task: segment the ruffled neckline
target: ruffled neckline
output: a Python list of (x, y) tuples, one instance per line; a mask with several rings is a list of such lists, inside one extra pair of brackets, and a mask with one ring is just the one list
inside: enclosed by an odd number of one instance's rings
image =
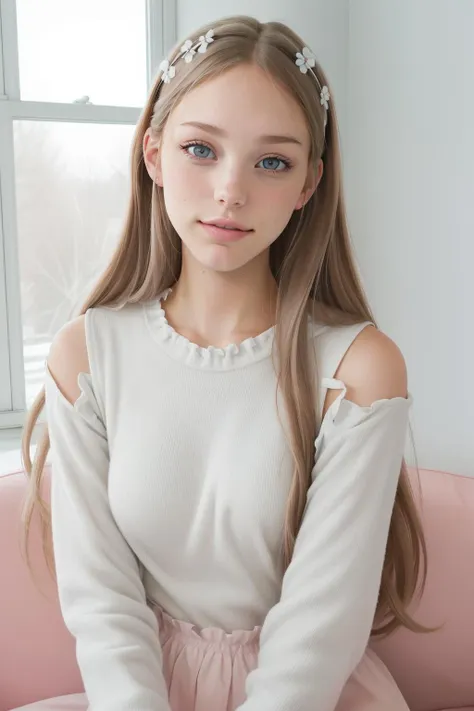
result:
[(273, 326), (257, 336), (248, 338), (239, 343), (231, 343), (222, 348), (213, 346), (204, 347), (194, 343), (176, 331), (168, 322), (163, 305), (172, 290), (168, 288), (157, 300), (143, 305), (148, 326), (153, 337), (168, 353), (172, 357), (192, 367), (210, 370), (230, 370), (246, 366), (259, 361), (270, 356), (273, 347), (275, 327)]

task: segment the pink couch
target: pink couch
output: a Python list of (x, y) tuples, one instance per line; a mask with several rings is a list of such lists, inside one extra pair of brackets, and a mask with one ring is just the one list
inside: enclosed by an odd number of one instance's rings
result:
[[(442, 631), (426, 635), (416, 635), (403, 630), (398, 631), (387, 640), (373, 644), (374, 649), (384, 660), (400, 687), (412, 711), (474, 710), (474, 479), (435, 471), (424, 470), (420, 472), (423, 517), (430, 559), (430, 565), (426, 591), (418, 610), (417, 618), (425, 624), (434, 626), (444, 622)], [(40, 590), (33, 584), (20, 553), (20, 512), (25, 486), (25, 475), (20, 471), (0, 477), (0, 556), (2, 571), (0, 586), (0, 711), (6, 711), (42, 699), (77, 693), (83, 690), (80, 676), (75, 660), (74, 641), (63, 625), (54, 586), (41, 559), (37, 528), (34, 544), (34, 570)]]

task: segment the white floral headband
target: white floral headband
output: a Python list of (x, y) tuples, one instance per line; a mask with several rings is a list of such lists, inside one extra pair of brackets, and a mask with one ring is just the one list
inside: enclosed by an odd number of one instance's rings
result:
[(295, 63), (303, 74), (305, 74), (309, 71), (315, 78), (320, 89), (320, 104), (325, 107), (326, 112), (325, 121), (325, 128), (327, 123), (327, 112), (329, 108), (329, 104), (330, 96), (329, 89), (326, 85), (322, 86), (316, 74), (313, 69), (316, 63), (316, 58), (309, 48), (305, 46), (302, 50), (302, 52), (297, 52)]
[[(159, 69), (162, 73), (159, 80), (165, 83), (169, 83), (174, 77), (176, 72), (175, 65), (179, 59), (184, 58), (185, 63), (190, 63), (193, 59), (196, 53), (204, 54), (208, 47), (214, 40), (214, 30), (210, 29), (205, 35), (201, 35), (197, 41), (189, 39), (182, 45), (180, 51), (172, 61), (164, 60), (160, 64)], [(303, 74), (310, 72), (316, 80), (320, 91), (320, 103), (325, 109), (325, 117), (324, 128), (327, 124), (327, 114), (329, 107), (330, 94), (327, 85), (322, 86), (316, 74), (313, 69), (316, 63), (316, 58), (309, 48), (305, 46), (301, 52), (296, 52), (296, 56), (295, 63)]]

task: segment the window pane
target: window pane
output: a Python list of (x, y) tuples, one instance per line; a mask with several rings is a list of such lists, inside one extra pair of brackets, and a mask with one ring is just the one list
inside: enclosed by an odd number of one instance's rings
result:
[(110, 259), (118, 240), (129, 198), (129, 157), (134, 126), (17, 121), (14, 126), (17, 211), (27, 405), (31, 404), (41, 385), (44, 375), (44, 363), (52, 338), (64, 323), (77, 313), (98, 277)]
[(92, 104), (132, 106), (140, 107), (144, 104), (146, 95), (146, 0), (82, 0), (76, 3), (65, 0), (17, 0), (17, 14), (21, 99), (26, 100), (70, 103), (87, 96)]

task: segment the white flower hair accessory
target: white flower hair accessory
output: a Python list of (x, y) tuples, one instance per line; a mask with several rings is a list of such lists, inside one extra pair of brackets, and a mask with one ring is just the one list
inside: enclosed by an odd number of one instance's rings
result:
[(214, 30), (210, 29), (205, 35), (200, 36), (198, 41), (187, 39), (181, 47), (179, 52), (171, 62), (167, 59), (163, 60), (159, 66), (159, 69), (162, 73), (160, 79), (163, 83), (169, 83), (175, 76), (176, 72), (175, 65), (182, 57), (186, 63), (191, 63), (197, 51), (201, 54), (205, 53), (210, 43), (214, 42)]
[(315, 57), (309, 48), (305, 46), (302, 50), (302, 52), (296, 52), (296, 64), (300, 69), (302, 73), (307, 74), (308, 70), (315, 66), (316, 61)]
[(313, 70), (316, 64), (316, 60), (315, 56), (309, 48), (305, 46), (301, 52), (296, 52), (296, 56), (295, 63), (303, 74), (310, 72), (316, 80), (320, 91), (320, 104), (325, 107), (326, 112), (324, 124), (325, 128), (327, 124), (327, 112), (329, 108), (330, 93), (329, 89), (326, 85), (322, 86), (316, 74)]
[(325, 108), (327, 110), (329, 109), (329, 105), (330, 95), (329, 90), (327, 86), (323, 86), (321, 90), (320, 98), (320, 102)]
[(185, 62), (190, 63), (195, 55), (196, 51), (193, 46), (193, 43), (191, 39), (189, 39), (181, 46), (181, 52)]
[(162, 73), (161, 80), (165, 83), (169, 83), (171, 79), (175, 76), (175, 67), (167, 60), (163, 60), (160, 65), (159, 68)]
[(214, 41), (214, 30), (210, 29), (206, 34), (199, 37), (199, 43), (197, 51), (200, 53), (206, 52), (208, 45)]

